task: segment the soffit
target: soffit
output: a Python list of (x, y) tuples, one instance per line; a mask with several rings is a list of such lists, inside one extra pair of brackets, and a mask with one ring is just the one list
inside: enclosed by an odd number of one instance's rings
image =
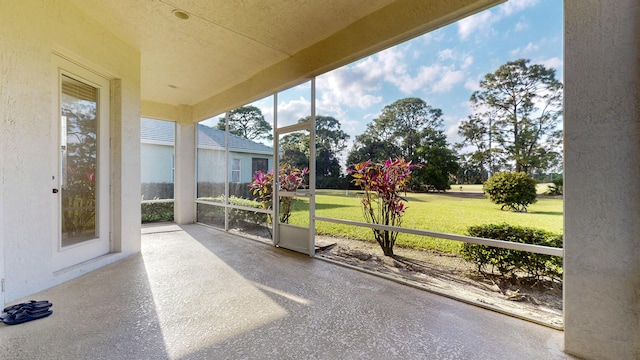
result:
[[(81, 9), (127, 43), (141, 51), (141, 95), (143, 100), (174, 105), (182, 104), (193, 105), (249, 79), (253, 75), (274, 65), (326, 38), (395, 0), (384, 0), (186, 0), (71, 0)], [(175, 8), (191, 14), (190, 20), (180, 20), (171, 13)]]

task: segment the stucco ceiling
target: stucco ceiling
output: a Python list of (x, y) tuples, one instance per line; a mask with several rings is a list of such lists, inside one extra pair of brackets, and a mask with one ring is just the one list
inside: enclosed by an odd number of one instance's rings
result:
[[(339, 65), (341, 60), (363, 55), (374, 50), (373, 44), (379, 43), (381, 47), (391, 45), (390, 41), (397, 41), (407, 30), (398, 31), (392, 24), (407, 21), (411, 24), (433, 23), (435, 27), (500, 1), (494, 0), (248, 0), (71, 0), (82, 10), (141, 53), (141, 96), (144, 101), (174, 105), (196, 105), (249, 81), (258, 74), (275, 66), (281, 77), (288, 72), (302, 74), (309, 71), (296, 69), (296, 62), (286, 62), (315, 47), (324, 52), (340, 51), (345, 54), (353, 47), (353, 56), (339, 55), (334, 60), (312, 65), (314, 69)], [(353, 45), (353, 39), (330, 42), (325, 41), (351, 28), (355, 24), (362, 24), (355, 29), (361, 38), (371, 37), (370, 44), (360, 49)], [(173, 14), (176, 9), (189, 14), (190, 18), (184, 21)], [(308, 53), (305, 62), (312, 62), (313, 55)], [(434, 22), (435, 17), (445, 20)], [(274, 86), (272, 81), (265, 87)]]

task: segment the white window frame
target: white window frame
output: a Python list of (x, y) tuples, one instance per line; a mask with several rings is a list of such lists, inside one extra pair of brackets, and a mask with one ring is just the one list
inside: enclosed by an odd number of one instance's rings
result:
[[(232, 159), (231, 168), (231, 181), (229, 182), (236, 183), (240, 183), (242, 178), (241, 177), (241, 172), (242, 162), (240, 158), (234, 158)], [(237, 174), (237, 181), (234, 181), (235, 177), (234, 174)], [(237, 169), (236, 166), (236, 160), (237, 162)]]

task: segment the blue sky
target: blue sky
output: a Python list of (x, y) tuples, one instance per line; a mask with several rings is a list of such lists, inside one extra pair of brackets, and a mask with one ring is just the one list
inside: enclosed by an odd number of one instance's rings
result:
[[(469, 98), (485, 74), (492, 72), (508, 61), (524, 58), (556, 70), (556, 78), (562, 81), (563, 71), (563, 61), (562, 0), (512, 0), (500, 5), (320, 76), (316, 80), (317, 114), (334, 117), (341, 122), (343, 130), (351, 135), (352, 140), (365, 129), (366, 124), (379, 116), (384, 106), (406, 97), (418, 97), (424, 100), (431, 106), (442, 110), (445, 130), (451, 143), (459, 142), (457, 127), (460, 121), (466, 119), (471, 113)], [(291, 124), (310, 114), (310, 84), (306, 83), (278, 94), (278, 126)], [(267, 120), (273, 122), (273, 97), (252, 104), (261, 108)]]

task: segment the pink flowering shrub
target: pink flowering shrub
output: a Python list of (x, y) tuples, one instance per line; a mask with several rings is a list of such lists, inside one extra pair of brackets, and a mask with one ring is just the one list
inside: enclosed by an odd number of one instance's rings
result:
[[(354, 169), (347, 171), (352, 175), (354, 184), (363, 190), (361, 201), (364, 216), (366, 221), (373, 224), (393, 226), (401, 226), (402, 220), (406, 208), (400, 193), (405, 191), (411, 176), (411, 168), (417, 167), (401, 157), (394, 160), (388, 159), (382, 164), (378, 164), (368, 161), (353, 165)], [(398, 233), (397, 231), (378, 229), (373, 229), (374, 237), (383, 250), (385, 256), (393, 256), (393, 249)]]
[[(274, 178), (273, 169), (266, 173), (259, 171), (254, 175), (254, 181), (248, 185), (252, 189), (252, 193), (258, 197), (261, 203), (262, 209), (271, 209), (273, 204), (273, 182)], [(285, 191), (294, 192), (298, 189), (306, 187), (304, 183), (305, 177), (308, 173), (308, 168), (299, 169), (286, 163), (280, 166), (278, 177), (278, 182), (280, 191)], [(283, 223), (288, 223), (291, 213), (294, 198), (288, 197), (281, 197), (280, 202), (279, 222)], [(271, 224), (271, 217), (269, 214), (268, 220)]]
[(272, 169), (265, 173), (259, 170), (255, 174), (253, 178), (253, 182), (248, 185), (252, 190), (253, 195), (257, 195), (260, 201), (262, 209), (270, 209), (272, 206), (272, 201), (273, 191), (272, 187), (273, 183), (273, 169)]
[[(306, 187), (304, 183), (305, 177), (308, 173), (308, 168), (300, 169), (285, 163), (279, 168), (279, 177), (278, 177), (280, 189), (282, 191), (294, 192), (298, 189)], [(295, 198), (289, 197), (280, 197), (280, 203), (279, 222), (288, 224)]]

